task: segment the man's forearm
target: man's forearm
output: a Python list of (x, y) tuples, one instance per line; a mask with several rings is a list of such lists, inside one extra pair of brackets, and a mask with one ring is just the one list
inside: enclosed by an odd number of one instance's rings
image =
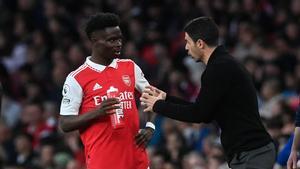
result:
[(157, 113), (176, 120), (187, 122), (195, 123), (206, 122), (206, 123), (211, 122), (213, 114), (210, 110), (210, 106), (206, 107), (206, 105), (200, 105), (196, 103), (188, 105), (184, 105), (176, 104), (164, 101), (165, 100), (159, 100), (154, 104), (153, 109), (153, 111)]
[(180, 98), (168, 95), (167, 94), (166, 101), (171, 102), (176, 104), (189, 105), (193, 103), (184, 100)]

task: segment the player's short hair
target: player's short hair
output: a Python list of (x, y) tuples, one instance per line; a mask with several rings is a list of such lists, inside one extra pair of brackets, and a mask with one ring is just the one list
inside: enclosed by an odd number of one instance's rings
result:
[(199, 39), (203, 40), (208, 46), (217, 46), (218, 44), (219, 32), (218, 27), (211, 17), (199, 17), (190, 21), (185, 25), (184, 30), (192, 39), (195, 42)]
[(86, 24), (85, 31), (88, 38), (91, 39), (91, 35), (94, 31), (101, 30), (102, 30), (108, 27), (112, 27), (119, 26), (120, 24), (120, 19), (118, 15), (111, 13), (97, 13), (97, 14), (90, 16)]

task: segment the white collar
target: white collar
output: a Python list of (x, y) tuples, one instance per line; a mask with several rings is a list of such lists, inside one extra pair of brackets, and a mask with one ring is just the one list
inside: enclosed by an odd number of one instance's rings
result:
[[(97, 71), (103, 71), (107, 66), (103, 65), (99, 64), (96, 63), (90, 60), (91, 56), (88, 56), (86, 59), (86, 64), (93, 69)], [(113, 60), (108, 66), (108, 67), (111, 67), (116, 69), (117, 67), (117, 60), (119, 59), (113, 59)]]

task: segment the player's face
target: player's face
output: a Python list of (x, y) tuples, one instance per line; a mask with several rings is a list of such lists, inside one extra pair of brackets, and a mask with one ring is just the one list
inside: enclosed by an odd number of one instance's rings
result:
[(194, 42), (190, 36), (186, 33), (185, 34), (185, 39), (186, 43), (185, 48), (187, 51), (189, 56), (191, 56), (196, 62), (200, 62), (202, 60), (203, 56), (203, 51), (201, 49), (201, 42), (200, 38), (197, 42)]
[(96, 50), (99, 55), (101, 55), (101, 57), (112, 58), (118, 57), (121, 53), (122, 45), (122, 34), (120, 29), (119, 26), (115, 26), (117, 27), (110, 27), (106, 28), (103, 30), (94, 32), (92, 35), (92, 37), (93, 49)]

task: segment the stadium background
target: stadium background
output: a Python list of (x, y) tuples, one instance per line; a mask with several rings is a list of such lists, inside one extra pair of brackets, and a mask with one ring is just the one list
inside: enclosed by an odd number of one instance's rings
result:
[[(84, 23), (88, 15), (101, 11), (119, 13), (124, 39), (122, 57), (134, 60), (142, 69), (150, 83), (171, 94), (193, 101), (199, 89), (201, 73), (205, 67), (201, 64), (197, 64), (186, 55), (182, 30), (183, 25), (192, 18), (205, 15), (213, 17), (220, 28), (220, 40), (235, 57), (242, 62), (250, 73), (257, 89), (260, 111), (264, 124), (276, 143), (279, 153), (289, 139), (294, 127), (294, 116), (299, 101), (297, 95), (300, 87), (300, 0), (75, 0), (0, 0), (0, 79), (4, 88), (2, 115), (0, 126), (0, 168), (11, 169), (82, 169), (84, 164), (84, 156), (77, 132), (63, 134), (57, 127), (62, 85), (68, 73), (80, 65), (90, 53), (89, 43), (83, 31)], [(148, 147), (149, 156), (151, 161), (151, 169), (223, 169), (227, 167), (218, 136), (219, 132), (215, 124), (188, 124), (160, 117), (155, 121), (157, 129)], [(277, 165), (273, 168), (280, 168), (289, 154), (282, 153), (278, 159)]]

